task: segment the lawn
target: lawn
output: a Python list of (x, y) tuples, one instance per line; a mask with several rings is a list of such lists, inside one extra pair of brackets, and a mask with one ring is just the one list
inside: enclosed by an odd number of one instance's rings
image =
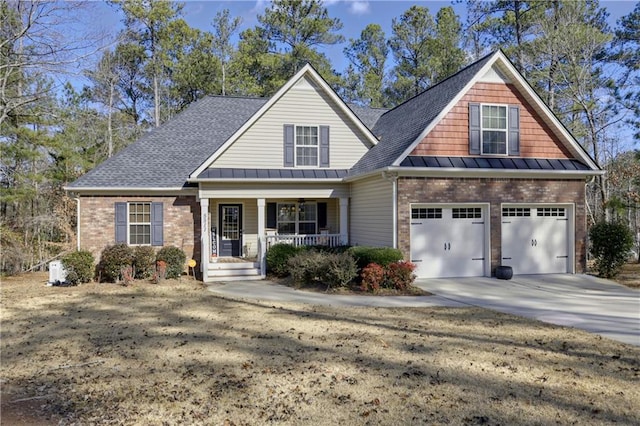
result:
[(129, 287), (107, 284), (91, 284), (66, 288), (44, 286), (45, 275), (3, 279), (1, 290), (1, 338), (2, 424), (227, 424), (490, 424), (640, 424), (640, 349), (580, 331), (480, 309), (421, 308), (405, 309), (359, 308), (348, 309), (227, 299), (210, 293), (194, 280), (168, 281), (155, 285), (140, 281)]

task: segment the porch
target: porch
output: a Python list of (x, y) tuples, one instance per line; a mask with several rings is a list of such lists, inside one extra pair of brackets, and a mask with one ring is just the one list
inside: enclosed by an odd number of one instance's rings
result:
[(201, 262), (204, 281), (225, 281), (255, 279), (262, 279), (266, 277), (266, 254), (270, 247), (281, 242), (297, 246), (316, 245), (336, 246), (348, 244), (348, 213), (349, 203), (347, 197), (333, 198), (228, 198), (200, 198), (202, 239), (202, 257)]

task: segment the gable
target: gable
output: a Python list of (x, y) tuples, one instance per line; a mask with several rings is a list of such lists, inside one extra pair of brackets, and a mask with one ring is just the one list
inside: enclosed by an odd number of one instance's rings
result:
[(542, 158), (569, 159), (573, 157), (558, 137), (530, 104), (525, 99), (513, 84), (509, 84), (499, 81), (496, 73), (492, 73), (474, 84), (471, 88), (417, 145), (410, 154), (414, 156), (469, 156), (469, 103), (516, 105), (520, 108), (520, 157), (527, 158)]
[(347, 169), (353, 166), (368, 150), (372, 145), (368, 138), (326, 92), (309, 75), (304, 75), (294, 84), (248, 128), (210, 164), (210, 168), (245, 168), (267, 169), (284, 168), (283, 125), (329, 127), (330, 169)]

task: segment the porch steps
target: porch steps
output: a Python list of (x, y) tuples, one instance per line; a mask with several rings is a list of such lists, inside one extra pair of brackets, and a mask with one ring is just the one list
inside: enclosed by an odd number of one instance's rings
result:
[(209, 263), (207, 282), (226, 281), (255, 280), (263, 279), (260, 274), (259, 263), (255, 262), (236, 262), (232, 263), (222, 262)]

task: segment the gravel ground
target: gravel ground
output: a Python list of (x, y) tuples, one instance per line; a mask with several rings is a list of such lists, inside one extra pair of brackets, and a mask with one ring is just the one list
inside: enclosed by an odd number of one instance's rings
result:
[(166, 281), (158, 285), (140, 281), (129, 287), (106, 284), (90, 284), (68, 288), (44, 286), (46, 275), (36, 274), (4, 279), (0, 287), (2, 424), (44, 425), (131, 424), (167, 425), (182, 424), (385, 424), (466, 424), (471, 425), (546, 424), (640, 424), (640, 349), (580, 331), (480, 309), (422, 308), (407, 309), (353, 308), (349, 309), (226, 299), (210, 293), (194, 280)]

